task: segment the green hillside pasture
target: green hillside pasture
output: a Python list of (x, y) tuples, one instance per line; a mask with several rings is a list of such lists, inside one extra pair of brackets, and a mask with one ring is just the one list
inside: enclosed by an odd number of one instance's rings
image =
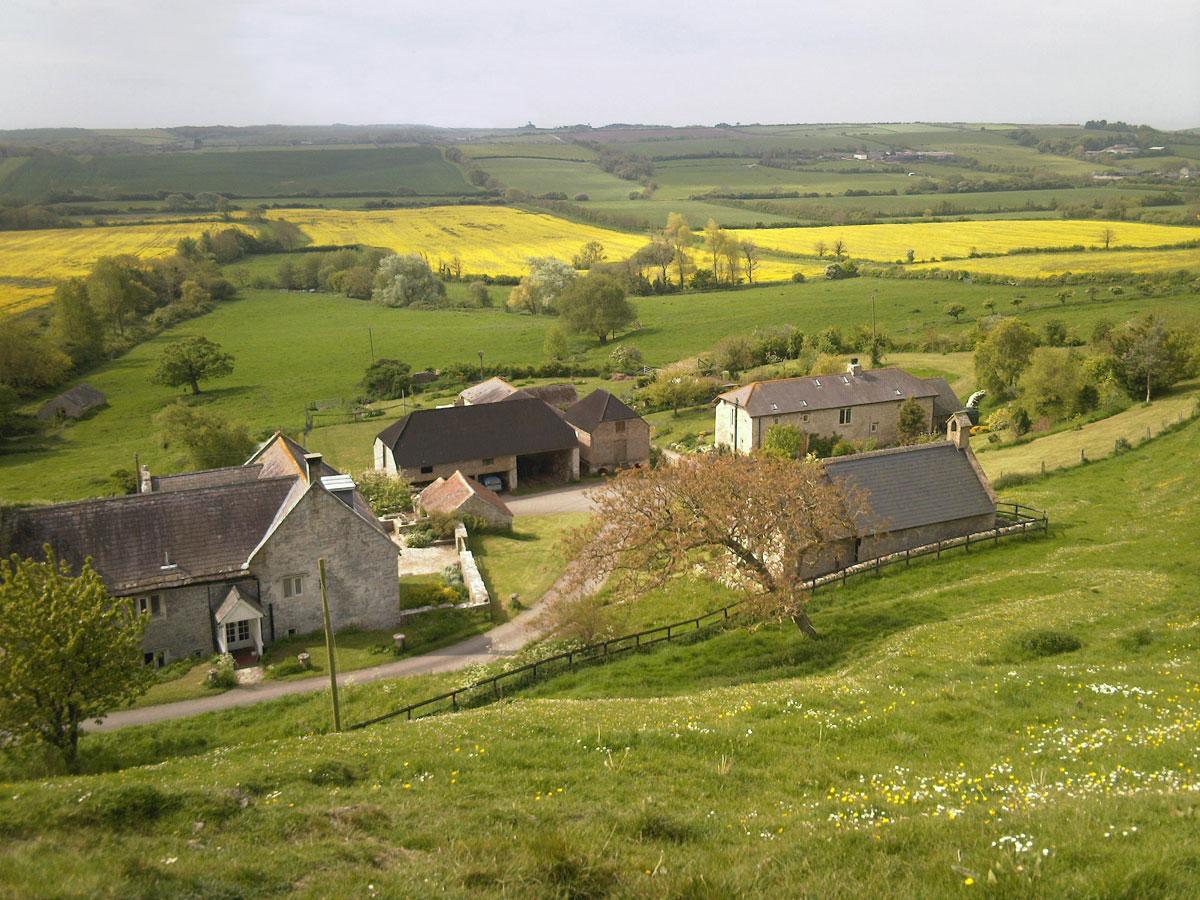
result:
[[(394, 309), (332, 295), (251, 290), (202, 318), (188, 321), (88, 375), (86, 380), (108, 396), (110, 406), (89, 419), (54, 430), (33, 450), (0, 454), (0, 496), (8, 500), (66, 500), (106, 493), (113, 470), (132, 467), (135, 452), (157, 473), (187, 468), (177, 448), (162, 448), (151, 419), (158, 410), (182, 396), (174, 390), (150, 384), (149, 378), (165, 345), (178, 337), (201, 333), (235, 356), (234, 374), (207, 386), (199, 401), (208, 409), (249, 424), (256, 434), (282, 427), (298, 435), (303, 426), (305, 405), (316, 400), (356, 398), (374, 339), (374, 356), (400, 358), (417, 369), (461, 362), (475, 364), (481, 350), (488, 365), (542, 363), (544, 335), (555, 319), (505, 313), (499, 309), (427, 311)], [(642, 328), (603, 348), (583, 338), (577, 339), (587, 361), (605, 360), (617, 344), (639, 347), (649, 364), (661, 365), (708, 350), (727, 335), (792, 324), (811, 334), (833, 324), (845, 331), (870, 321), (872, 290), (877, 291), (876, 316), (880, 330), (895, 337), (920, 337), (930, 330), (950, 333), (973, 327), (975, 319), (988, 314), (983, 302), (992, 298), (1000, 311), (1012, 311), (1011, 298), (1022, 297), (1021, 316), (1037, 328), (1050, 319), (1063, 319), (1076, 334), (1087, 335), (1096, 320), (1122, 321), (1153, 311), (1172, 322), (1196, 322), (1195, 299), (1185, 296), (1148, 299), (1129, 296), (1093, 303), (1078, 297), (1060, 306), (1054, 288), (1014, 288), (957, 282), (859, 279), (845, 282), (820, 282), (636, 300)], [(332, 463), (353, 471), (365, 467), (372, 438), (389, 420), (372, 419), (355, 425), (316, 429), (309, 443), (329, 454)], [(951, 303), (963, 303), (969, 310), (956, 325), (942, 312)]]
[(491, 158), (478, 161), (478, 166), (495, 177), (507, 188), (515, 188), (535, 195), (561, 191), (571, 198), (580, 193), (586, 193), (590, 198), (612, 200), (626, 198), (631, 190), (641, 190), (638, 183), (625, 181), (609, 174), (590, 162), (562, 159)]
[(52, 193), (74, 192), (109, 197), (128, 194), (152, 194), (160, 191), (192, 193), (210, 191), (248, 197), (290, 196), (300, 192), (390, 191), (408, 189), (422, 195), (473, 194), (479, 190), (466, 182), (457, 168), (444, 160), (436, 147), (420, 146), (380, 149), (327, 149), (181, 153), (76, 157), (49, 154), (33, 157), (0, 179), (0, 196), (33, 201)]
[(566, 141), (548, 141), (544, 139), (540, 141), (528, 140), (515, 140), (508, 142), (454, 144), (467, 158), (474, 160), (485, 160), (493, 158), (510, 158), (514, 157), (536, 159), (578, 160), (585, 161), (595, 159), (597, 154), (589, 148)]
[[(805, 639), (792, 625), (734, 629), (694, 645), (675, 645), (556, 679), (506, 705), (338, 735), (297, 736), (328, 729), (328, 697), (317, 695), (83, 739), (88, 765), (156, 764), (117, 773), (14, 783), (0, 794), (5, 839), (0, 880), (14, 896), (54, 892), (80, 895), (280, 893), (418, 895), (432, 882), (453, 896), (837, 896), (950, 897), (972, 891), (1007, 896), (1186, 896), (1192, 894), (1200, 840), (1195, 749), (1200, 732), (1195, 595), (1200, 586), (1198, 563), (1179, 554), (1175, 534), (1200, 531), (1200, 502), (1187, 460), (1200, 431), (1196, 425), (1132, 453), (1024, 488), (1020, 499), (1051, 510), (1054, 535), (930, 559), (817, 596), (813, 611), (822, 640)], [(355, 686), (342, 699), (351, 717), (405, 703), (445, 678)]]
[(708, 159), (668, 161), (656, 164), (653, 179), (660, 186), (655, 196), (664, 200), (684, 199), (713, 190), (725, 190), (740, 192), (779, 190), (841, 194), (848, 189), (883, 191), (894, 189), (901, 191), (910, 183), (903, 172), (882, 172), (875, 174), (854, 174), (813, 170), (787, 170), (760, 165), (756, 158)]

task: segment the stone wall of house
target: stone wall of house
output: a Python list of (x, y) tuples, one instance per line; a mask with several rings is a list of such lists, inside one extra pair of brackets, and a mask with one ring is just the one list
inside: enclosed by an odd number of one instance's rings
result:
[(511, 512), (507, 514), (488, 501), (477, 495), (472, 495), (461, 504), (457, 512), (462, 515), (469, 516), (482, 520), (493, 527), (504, 528), (511, 526), (512, 520)]
[(954, 538), (992, 529), (996, 523), (995, 513), (991, 513), (978, 516), (963, 518), (863, 538), (858, 551), (858, 561), (862, 561)]
[(234, 584), (239, 584), (252, 596), (257, 595), (257, 587), (252, 579), (219, 583), (194, 585), (129, 595), (131, 603), (137, 598), (158, 594), (161, 599), (162, 615), (149, 618), (143, 642), (143, 652), (153, 654), (162, 652), (166, 663), (193, 656), (207, 657), (217, 652), (213, 637), (213, 615)]
[(582, 463), (590, 470), (594, 471), (603, 468), (609, 470), (621, 466), (647, 465), (650, 457), (650, 426), (644, 419), (639, 418), (612, 422), (601, 422), (592, 434), (576, 428), (576, 433), (580, 440), (580, 454)]
[[(874, 438), (882, 446), (890, 446), (899, 443), (899, 413), (903, 400), (892, 402), (861, 405), (850, 407), (850, 423), (840, 423), (840, 408), (823, 409), (772, 416), (762, 416), (752, 419), (746, 411), (724, 401), (718, 403), (715, 422), (716, 441), (718, 445), (733, 447), (734, 421), (733, 410), (737, 415), (737, 450), (747, 453), (761, 446), (773, 424), (794, 425), (810, 435), (842, 437), (860, 443)], [(933, 398), (916, 398), (926, 412), (926, 431), (932, 428)]]
[[(330, 493), (317, 486), (309, 489), (251, 560), (250, 571), (259, 579), (260, 603), (267, 614), (264, 624), (264, 641), (270, 640), (269, 625), (273, 620), (275, 640), (285, 638), (291, 630), (300, 635), (323, 629), (318, 560), (325, 557), (332, 624), (335, 631), (350, 626), (374, 629), (393, 627), (399, 619), (398, 549), (391, 541)], [(283, 597), (283, 578), (301, 576), (303, 588), (298, 596)]]

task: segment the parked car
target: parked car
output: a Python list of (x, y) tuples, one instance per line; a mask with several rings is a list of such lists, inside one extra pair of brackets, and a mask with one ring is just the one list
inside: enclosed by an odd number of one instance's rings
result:
[(494, 492), (500, 492), (505, 488), (502, 480), (499, 476), (493, 475), (489, 475), (481, 478), (480, 483), (485, 487)]

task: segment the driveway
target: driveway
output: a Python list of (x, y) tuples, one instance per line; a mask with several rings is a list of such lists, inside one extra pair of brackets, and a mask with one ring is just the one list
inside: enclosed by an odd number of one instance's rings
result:
[(591, 512), (594, 508), (594, 504), (588, 495), (589, 491), (599, 486), (599, 482), (594, 481), (569, 485), (534, 494), (513, 497), (508, 495), (503, 495), (504, 501), (515, 517), (573, 512)]

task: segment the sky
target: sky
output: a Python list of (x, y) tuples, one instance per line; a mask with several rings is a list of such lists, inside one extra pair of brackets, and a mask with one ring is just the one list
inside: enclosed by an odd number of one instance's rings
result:
[(1052, 123), (1104, 118), (1169, 128), (1200, 127), (1200, 2), (1191, 0), (919, 0), (841, 0), (623, 0), (536, 2), (529, 0), (446, 0), (442, 2), (291, 0), (0, 0), (0, 129), (67, 126), (120, 128), (192, 125), (415, 123), (483, 127), (628, 122), (674, 125), (715, 123), (929, 121)]

